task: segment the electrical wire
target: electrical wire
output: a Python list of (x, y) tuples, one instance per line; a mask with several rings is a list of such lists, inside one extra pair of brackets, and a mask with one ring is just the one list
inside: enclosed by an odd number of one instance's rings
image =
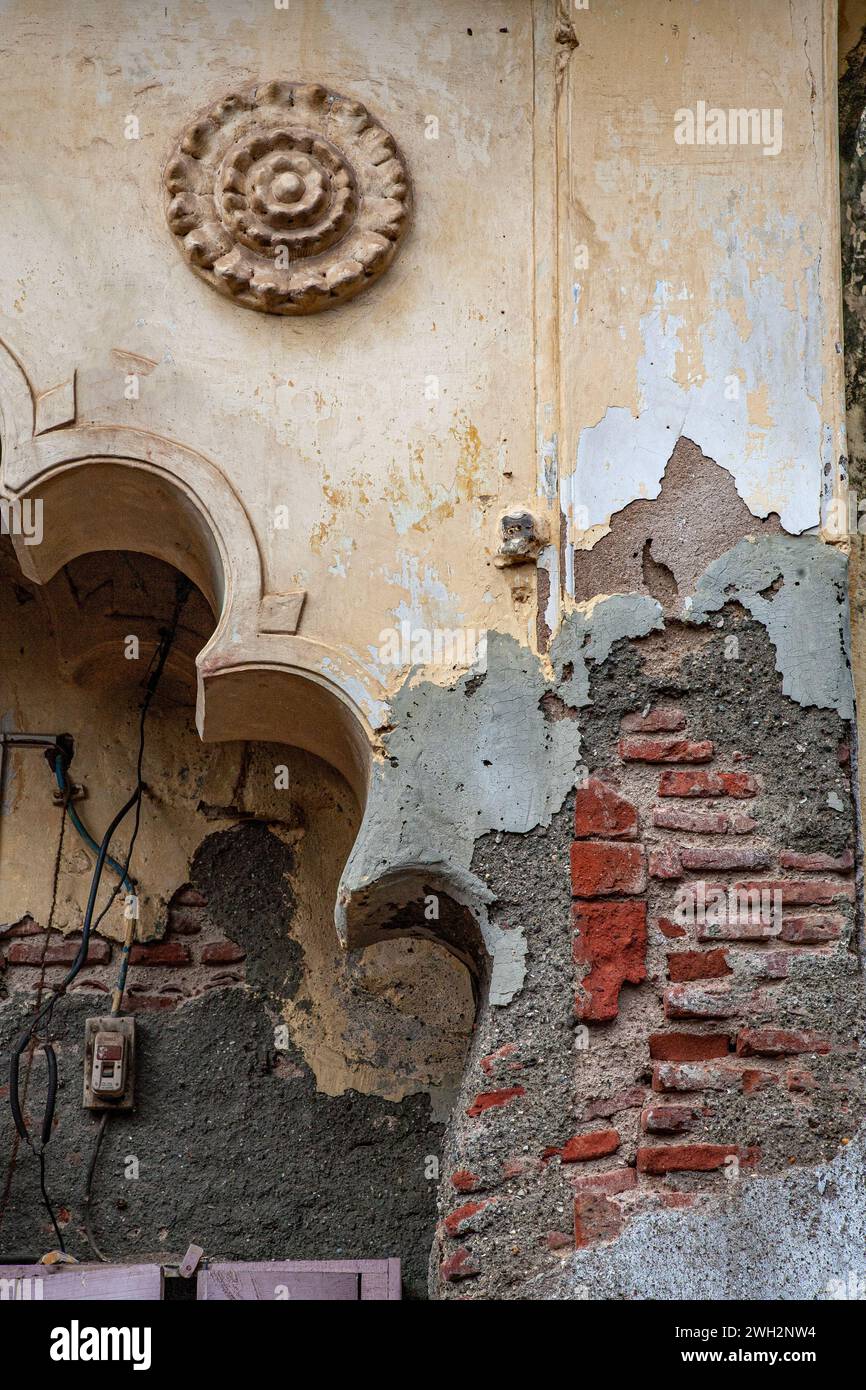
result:
[[(170, 627), (159, 634), (161, 639), (149, 675), (139, 721), (139, 743), (136, 773), (136, 789), (138, 793), (134, 823), (122, 875), (112, 892), (95, 925), (96, 927), (109, 909), (127, 875), (140, 825), (141, 802), (144, 786), (142, 774), (145, 742), (145, 729), (147, 714), (175, 637), (183, 606), (193, 586), (182, 576), (178, 577), (175, 606)], [(86, 1236), (92, 1252), (100, 1262), (108, 1262), (108, 1258), (99, 1247), (93, 1234), (92, 1223), (93, 1186), (98, 1159), (110, 1113), (107, 1109), (101, 1116), (88, 1169), (82, 1206)], [(130, 919), (122, 948), (118, 979), (112, 998), (111, 1016), (119, 1016), (125, 988), (131, 948), (135, 932), (135, 919)]]
[[(37, 997), (41, 998), (45, 977), (45, 960), (56, 907), (66, 822), (66, 806), (64, 805), (53, 870), (52, 887), (52, 898), (47, 921), (47, 929), (42, 952), (40, 976), (38, 984)], [(20, 1132), (16, 1128), (0, 1205), (0, 1225), (5, 1217), (12, 1188), (21, 1139)], [(40, 1184), (43, 1200), (59, 1239), (61, 1251), (63, 1244), (51, 1204), (45, 1189), (44, 1172), (44, 1161), (40, 1160)], [(28, 1094), (33, 1061), (36, 1049), (34, 1045), (29, 1050), (24, 1081), (24, 1102)]]
[[(57, 1085), (56, 1055), (49, 1041), (43, 1044), (49, 1071), (49, 1087), (42, 1127), (40, 1150), (35, 1148), (22, 1113), (19, 1091), (19, 1067), (21, 1054), (33, 1041), (41, 1023), (49, 1024), (58, 998), (64, 994), (86, 961), (91, 933), (103, 919), (123, 886), (131, 883), (128, 871), (140, 825), (142, 801), (145, 789), (143, 770), (146, 718), (176, 634), (182, 610), (193, 585), (183, 576), (178, 576), (174, 609), (170, 626), (160, 630), (160, 640), (146, 674), (146, 687), (139, 714), (139, 731), (135, 789), (111, 821), (98, 847), (82, 929), (82, 937), (77, 953), (64, 979), (55, 987), (48, 1003), (39, 1009), (17, 1041), (10, 1060), (9, 1099), (16, 1131), (40, 1159), (40, 1187), (44, 1204), (50, 1216), (61, 1251), (65, 1253), (65, 1245), (47, 1192), (45, 1178), (45, 1149), (51, 1136)], [(92, 1238), (90, 1223), (93, 1178), (109, 1112), (104, 1111), (88, 1170), (84, 1200), (86, 1234), (92, 1249), (102, 1262), (106, 1260)], [(108, 851), (113, 835), (134, 806), (134, 822), (124, 867), (109, 858)], [(118, 982), (112, 1001), (112, 1016), (119, 1015), (125, 984), (134, 929), (134, 918), (124, 943)], [(118, 880), (98, 917), (93, 921), (100, 882), (106, 861), (114, 867)], [(59, 755), (55, 760), (54, 773), (62, 787), (65, 782), (65, 766), (62, 770), (63, 782), (58, 776)], [(67, 794), (63, 808), (68, 812), (70, 808)]]
[(92, 1228), (92, 1206), (93, 1184), (96, 1167), (110, 1112), (103, 1111), (99, 1123), (87, 1173), (84, 1198), (82, 1203), (85, 1232), (88, 1244), (92, 1252), (99, 1262), (107, 1263), (108, 1259), (96, 1242)]
[[(82, 821), (71, 800), (72, 790), (66, 778), (67, 762), (63, 751), (57, 751), (54, 762), (55, 778), (59, 789), (63, 796), (69, 819), (80, 837), (94, 853), (99, 853), (99, 846)], [(120, 864), (108, 854), (105, 861), (129, 891), (134, 893), (134, 885)]]

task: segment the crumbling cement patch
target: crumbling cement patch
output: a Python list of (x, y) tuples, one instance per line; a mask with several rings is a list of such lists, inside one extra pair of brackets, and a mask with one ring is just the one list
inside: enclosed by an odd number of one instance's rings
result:
[(646, 595), (616, 594), (593, 600), (577, 609), (564, 620), (560, 632), (551, 647), (551, 659), (559, 686), (557, 694), (574, 710), (590, 703), (590, 670), (604, 663), (617, 643), (627, 638), (637, 638), (665, 628), (661, 606), (658, 601)]
[(573, 718), (553, 718), (547, 701), (552, 694), (563, 701), (566, 713), (588, 702), (590, 663), (603, 663), (617, 640), (644, 635), (663, 626), (660, 604), (644, 595), (615, 595), (586, 605), (568, 618), (551, 654), (557, 676), (551, 681), (538, 658), (507, 635), (489, 634), (486, 673), (462, 675), (453, 687), (407, 682), (392, 703), (394, 729), (386, 739), (386, 759), (375, 767), (361, 830), (343, 875), (335, 918), (340, 938), (352, 948), (380, 938), (383, 924), (435, 883), (475, 915), (493, 965), (489, 986), (494, 1003), (505, 1005), (523, 985), (525, 948), (518, 932), (503, 934), (485, 910), (490, 894), (469, 867), (475, 842), (489, 832), (523, 835), (548, 824), (576, 783), (580, 767), (580, 731)]
[[(113, 1117), (105, 1134), (95, 1187), (93, 1222), (96, 1239), (112, 1261), (127, 1262), (151, 1257), (180, 1260), (190, 1242), (198, 1242), (210, 1258), (253, 1259), (402, 1258), (405, 1289), (410, 1296), (424, 1297), (427, 1258), (435, 1222), (434, 1183), (425, 1174), (427, 1157), (438, 1154), (443, 1128), (432, 1121), (429, 1096), (417, 1094), (395, 1103), (349, 1091), (339, 1096), (322, 1095), (299, 1052), (276, 1053), (273, 1017), (251, 993), (230, 987), (167, 1013), (137, 1019), (140, 1075), (146, 1078), (136, 1112)], [(80, 1107), (84, 1020), (103, 1006), (101, 998), (69, 996), (55, 1012), (53, 1030), (60, 1056), (61, 1078), (56, 1127), (47, 1154), (47, 1184), (56, 1206), (68, 1208), (67, 1247), (80, 1260), (92, 1258), (83, 1233), (82, 1196), (98, 1118)], [(0, 1229), (2, 1253), (38, 1257), (56, 1244), (39, 1195), (38, 1164), (24, 1148), (19, 1155), (10, 1202)], [(25, 994), (0, 1006), (0, 1051), (7, 1054), (33, 1003)], [(35, 1062), (28, 1110), (38, 1113), (44, 1091), (44, 1063)], [(7, 1104), (0, 1108), (0, 1153), (10, 1154), (14, 1132)], [(130, 1155), (138, 1159), (138, 1179), (125, 1179)]]
[[(479, 1175), (481, 1197), (490, 1196), (520, 1223), (516, 1233), (510, 1216), (487, 1227), (481, 1222), (472, 1238), (473, 1256), (493, 1279), (495, 1295), (514, 1296), (529, 1274), (543, 1270), (549, 1258), (539, 1241), (540, 1233), (569, 1225), (569, 1191), (558, 1163), (537, 1172), (540, 1150), (564, 1143), (573, 1132), (574, 1044), (571, 900), (568, 866), (573, 827), (574, 797), (571, 793), (548, 827), (537, 827), (526, 835), (492, 833), (479, 839), (471, 866), (496, 901), (490, 917), (507, 934), (520, 934), (526, 941), (532, 973), (532, 988), (521, 991), (505, 1009), (491, 1009), (482, 1001), (460, 1095), (451, 1120), (443, 1163), (439, 1210), (443, 1216), (454, 1207), (455, 1195), (449, 1180), (454, 1168), (466, 1168)], [(476, 1092), (520, 1084), (526, 1093), (478, 1119), (466, 1114), (466, 1109)], [(438, 1288), (438, 1260), (454, 1252), (453, 1241), (435, 1247), (431, 1263), (432, 1288)], [(513, 1045), (507, 1056), (482, 1059), (505, 1039)], [(502, 1178), (508, 1163), (515, 1165), (511, 1178)]]
[(209, 899), (209, 915), (228, 937), (247, 953), (246, 974), (248, 985), (278, 1006), (296, 995), (303, 975), (303, 950), (289, 930), (296, 906), (289, 879), (296, 866), (294, 850), (263, 822), (252, 821), (209, 835), (196, 850), (190, 871), (190, 883)]
[(821, 1300), (863, 1296), (866, 1267), (866, 1137), (862, 1131), (828, 1163), (771, 1177), (758, 1176), (725, 1184), (722, 1194), (690, 1209), (656, 1210), (637, 1214), (615, 1242), (575, 1252), (562, 1270), (539, 1277), (526, 1289), (525, 1297), (546, 1299), (573, 1298), (633, 1300)]
[[(671, 943), (653, 925), (669, 909), (670, 885), (651, 878), (646, 891), (650, 927), (647, 956), (648, 985), (621, 990), (618, 1018), (591, 1034), (588, 1047), (575, 1048), (568, 861), (573, 804), (571, 796), (549, 825), (523, 836), (489, 835), (479, 840), (471, 867), (493, 897), (487, 909), (492, 923), (519, 925), (528, 943), (528, 985), (506, 1008), (494, 1011), (481, 1002), (474, 1043), (447, 1137), (440, 1202), (443, 1216), (461, 1202), (449, 1182), (453, 1170), (473, 1173), (472, 1201), (485, 1203), (464, 1237), (476, 1278), (443, 1285), (437, 1263), (455, 1254), (456, 1242), (441, 1238), (434, 1253), (433, 1284), (444, 1298), (582, 1297), (580, 1279), (566, 1286), (542, 1272), (563, 1258), (547, 1245), (547, 1233), (567, 1245), (571, 1235), (573, 1169), (542, 1157), (589, 1123), (604, 1129), (606, 1119), (619, 1132), (618, 1165), (632, 1168), (646, 1139), (640, 1131), (640, 1105), (653, 1097), (648, 1036), (665, 1025), (661, 997)], [(584, 660), (588, 687), (576, 716), (582, 735), (581, 758), (639, 807), (640, 837), (649, 851), (665, 839), (652, 825), (660, 766), (622, 763), (617, 752), (621, 717), (666, 703), (682, 709), (690, 737), (713, 741), (715, 765), (749, 772), (758, 779), (759, 793), (741, 804), (756, 820), (755, 840), (776, 855), (781, 848), (840, 853), (854, 842), (854, 814), (845, 748), (850, 728), (835, 710), (800, 705), (783, 693), (774, 647), (763, 625), (732, 600), (706, 624), (671, 623), (640, 638), (603, 644), (599, 663), (587, 658), (583, 641), (557, 659), (563, 681), (552, 694), (560, 700)], [(762, 1172), (788, 1173), (792, 1158), (801, 1168), (828, 1160), (862, 1108), (862, 1068), (851, 1040), (862, 1035), (863, 1001), (858, 956), (849, 948), (855, 925), (848, 904), (834, 905), (846, 922), (836, 950), (792, 955), (786, 988), (759, 990), (749, 1007), (751, 1025), (822, 1031), (832, 1040), (833, 1053), (809, 1058), (809, 1100), (783, 1086), (769, 1086), (758, 1099), (739, 1090), (713, 1091), (694, 1119), (689, 1141), (758, 1147)], [(669, 1199), (727, 1201), (730, 1185), (723, 1175), (684, 1172), (641, 1187), (625, 1205), (626, 1224)], [(506, 1104), (476, 1114), (473, 1098), (498, 1087), (523, 1087)], [(732, 943), (728, 954), (744, 978), (765, 959)], [(673, 1244), (662, 1255), (667, 1280), (678, 1257)], [(675, 1232), (678, 1213), (668, 1214), (666, 1230)], [(740, 1024), (710, 1025), (730, 1033)]]
[(738, 493), (731, 473), (705, 456), (693, 441), (681, 436), (669, 458), (657, 498), (638, 498), (612, 517), (609, 531), (589, 550), (577, 550), (574, 556), (574, 596), (579, 604), (599, 593), (647, 593), (657, 598), (647, 581), (646, 546), (650, 544), (649, 563), (664, 566), (671, 574), (680, 598), (673, 595), (665, 610), (679, 613), (683, 597), (692, 593), (707, 565), (740, 538), (766, 530), (778, 531), (778, 518), (772, 515), (764, 522), (754, 516)]
[[(520, 834), (548, 825), (575, 781), (581, 758), (581, 728), (567, 713), (589, 706), (591, 675), (602, 668), (617, 643), (666, 631), (662, 605), (647, 593), (601, 595), (569, 613), (550, 648), (551, 678), (539, 659), (508, 636), (489, 634), (487, 674), (464, 675), (452, 687), (407, 683), (393, 702), (394, 729), (386, 738), (386, 758), (376, 766), (361, 830), (343, 875), (335, 918), (342, 941), (353, 948), (378, 939), (381, 922), (418, 898), (423, 883), (436, 882), (473, 913), (498, 964), (493, 976), (497, 1003), (507, 1003), (524, 980), (524, 959), (489, 924), (489, 895), (470, 868), (473, 843), (490, 831)], [(849, 665), (845, 557), (815, 539), (774, 534), (741, 541), (708, 566), (684, 602), (684, 620), (701, 628), (726, 605), (741, 604), (769, 632), (784, 694), (801, 706), (835, 711), (844, 720), (853, 716), (853, 692)], [(815, 834), (827, 848), (838, 839), (851, 805), (847, 789), (815, 804)], [(737, 694), (740, 722), (747, 706), (752, 730), (767, 723), (753, 689)], [(718, 676), (712, 688), (713, 722), (721, 684), (736, 687), (744, 670), (734, 662), (730, 679)], [(791, 818), (794, 847), (804, 831), (799, 807)], [(817, 751), (808, 741), (801, 750), (805, 769)], [(609, 708), (628, 712), (615, 691)], [(817, 755), (824, 756), (827, 736), (820, 734)], [(815, 799), (802, 777), (803, 799)]]
[(707, 567), (686, 610), (689, 621), (701, 623), (731, 600), (738, 601), (765, 626), (776, 649), (777, 666), (783, 676), (783, 692), (799, 703), (837, 711), (844, 720), (853, 718), (854, 704), (849, 655), (850, 645), (846, 556), (816, 539), (777, 535), (742, 541)]
[[(725, 765), (735, 765), (760, 771), (764, 786), (760, 814), (761, 832), (782, 848), (838, 854), (850, 845), (855, 828), (849, 771), (839, 763), (840, 746), (848, 739), (849, 725), (833, 710), (801, 705), (783, 693), (784, 680), (777, 668), (777, 654), (761, 622), (748, 618), (736, 604), (729, 604), (713, 621), (712, 634), (704, 629), (669, 625), (666, 633), (643, 644), (619, 643), (610, 660), (593, 670), (590, 684), (591, 718), (582, 718), (583, 756), (588, 769), (598, 772), (607, 768), (623, 716), (668, 701), (684, 706), (694, 738), (711, 738)], [(654, 644), (664, 651), (664, 661), (655, 661)]]
[(387, 737), (387, 759), (375, 768), (362, 828), (342, 877), (337, 915), (338, 931), (350, 947), (374, 938), (364, 934), (365, 918), (389, 916), (417, 897), (426, 883), (437, 883), (459, 902), (472, 904), (494, 961), (493, 985), (502, 1003), (523, 983), (522, 955), (513, 935), (506, 940), (482, 910), (489, 895), (469, 867), (476, 839), (492, 831), (523, 834), (548, 823), (576, 782), (581, 738), (573, 720), (548, 720), (540, 702), (550, 686), (537, 657), (506, 635), (490, 633), (486, 674), (464, 675), (448, 689), (429, 682), (402, 687), (393, 704), (394, 731)]

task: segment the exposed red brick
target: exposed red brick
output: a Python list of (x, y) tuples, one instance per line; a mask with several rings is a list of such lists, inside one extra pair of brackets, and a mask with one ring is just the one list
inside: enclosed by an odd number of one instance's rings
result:
[(723, 950), (692, 951), (669, 953), (667, 957), (669, 978), (675, 982), (724, 977), (733, 973)]
[(816, 1089), (818, 1084), (812, 1073), (803, 1068), (793, 1068), (786, 1073), (786, 1083), (788, 1090), (797, 1093), (806, 1093)]
[(665, 917), (660, 917), (655, 924), (665, 937), (669, 939), (675, 939), (682, 938), (687, 936), (687, 931), (683, 925), (676, 923)]
[(819, 943), (837, 939), (840, 935), (846, 920), (838, 913), (811, 913), (783, 918), (780, 935), (783, 941), (796, 944), (804, 944)]
[(659, 828), (701, 834), (745, 834), (754, 830), (759, 822), (744, 813), (701, 809), (672, 805), (654, 807), (652, 814), (653, 824)]
[(756, 796), (759, 790), (759, 783), (755, 776), (746, 772), (711, 772), (700, 769), (688, 770), (668, 770), (661, 774), (659, 785), (659, 795), (665, 797), (715, 797), (728, 796), (741, 799)]
[(588, 1101), (582, 1113), (582, 1120), (587, 1121), (600, 1118), (608, 1118), (626, 1109), (639, 1108), (643, 1103), (645, 1096), (645, 1086), (636, 1086), (608, 1098), (594, 1098)]
[(501, 1177), (504, 1182), (515, 1178), (526, 1179), (537, 1175), (543, 1168), (543, 1163), (540, 1157), (521, 1154), (512, 1156), (506, 1160), (502, 1167)]
[(191, 959), (189, 949), (181, 943), (175, 942), (160, 942), (152, 944), (133, 945), (130, 957), (131, 965), (148, 966), (180, 966), (188, 964)]
[(675, 880), (683, 877), (683, 869), (681, 860), (676, 846), (666, 845), (651, 851), (649, 857), (649, 873), (651, 877), (661, 880)]
[(680, 916), (696, 921), (698, 937), (703, 940), (724, 939), (760, 939), (778, 935), (781, 929), (781, 893), (768, 886), (761, 888), (755, 884), (713, 884), (699, 881), (685, 886), (680, 891)]
[(555, 1231), (546, 1232), (545, 1241), (548, 1249), (555, 1252), (561, 1250), (574, 1248), (574, 1237), (561, 1232)]
[(481, 1271), (480, 1266), (472, 1257), (468, 1249), (462, 1247), (440, 1264), (439, 1271), (442, 1279), (448, 1282), (455, 1282), (465, 1279), (477, 1277)]
[(588, 1192), (577, 1197), (574, 1206), (575, 1228), (575, 1244), (578, 1249), (601, 1240), (613, 1239), (620, 1231), (622, 1224), (622, 1216), (618, 1206), (600, 1192)]
[(28, 914), (23, 917), (16, 922), (0, 926), (0, 937), (8, 938), (43, 935), (43, 927)]
[(196, 935), (201, 931), (204, 919), (204, 914), (201, 907), (190, 905), (177, 908), (171, 907), (168, 916), (168, 929), (170, 933), (177, 935)]
[[(9, 964), (37, 966), (42, 965), (71, 964), (77, 955), (81, 942), (80, 937), (73, 938), (56, 936), (47, 940), (44, 936), (37, 940), (32, 938), (26, 941), (15, 941), (8, 948), (7, 956)], [(111, 947), (106, 941), (90, 938), (85, 963), (89, 965), (107, 964), (111, 957)]]
[(728, 1055), (730, 1040), (726, 1034), (696, 1034), (681, 1032), (652, 1034), (649, 1039), (650, 1056), (655, 1060), (688, 1061), (707, 1060)]
[(619, 902), (589, 903), (573, 903), (573, 925), (575, 929), (574, 956), (576, 964), (590, 964), (590, 971), (581, 982), (582, 996), (575, 1001), (575, 1013), (580, 1020), (595, 1022), (611, 1020), (617, 1016), (619, 993), (624, 983), (639, 984), (646, 978), (646, 904), (642, 902)]
[[(488, 1076), (503, 1069), (501, 1064), (517, 1052), (517, 1046), (512, 1042), (507, 1042), (491, 1053), (480, 1059), (480, 1067)], [(520, 1068), (522, 1064), (518, 1061), (512, 1061), (508, 1063), (508, 1069)]]
[(743, 1070), (741, 1077), (743, 1094), (750, 1094), (765, 1087), (777, 1085), (780, 1079), (773, 1073), (766, 1071), (752, 1068)]
[(596, 835), (608, 838), (625, 839), (636, 839), (638, 821), (636, 808), (599, 778), (590, 777), (586, 785), (577, 789), (575, 803), (575, 835), (578, 839)]
[(613, 1129), (572, 1136), (562, 1147), (545, 1149), (542, 1156), (544, 1160), (558, 1156), (563, 1164), (585, 1161), (607, 1156), (616, 1151), (621, 1141), (619, 1133)]
[(639, 761), (653, 763), (705, 763), (712, 759), (714, 752), (713, 744), (709, 741), (695, 741), (675, 735), (642, 736), (630, 735), (619, 740), (618, 750), (621, 758), (625, 761)]
[(787, 850), (780, 852), (780, 863), (783, 868), (811, 872), (842, 872), (852, 869), (854, 864), (854, 857), (851, 849), (846, 849), (839, 857), (824, 852), (810, 853), (801, 853)]
[(587, 898), (620, 894), (638, 894), (644, 891), (646, 884), (646, 866), (644, 852), (641, 846), (615, 842), (593, 841), (581, 841), (571, 846), (571, 868), (572, 892), (575, 897)]
[(172, 911), (177, 906), (206, 907), (209, 899), (190, 884), (186, 884), (176, 891), (172, 898), (170, 906)]
[(741, 869), (763, 869), (770, 863), (770, 854), (765, 850), (752, 848), (740, 845), (727, 846), (723, 845), (705, 845), (697, 848), (682, 847), (679, 852), (683, 867), (691, 871), (712, 870), (726, 871)]
[(469, 1232), (473, 1229), (472, 1218), (490, 1206), (495, 1198), (486, 1198), (468, 1202), (463, 1204), (445, 1217), (443, 1224), (445, 1232), (452, 1238), (457, 1238), (461, 1235)]
[(742, 1030), (737, 1037), (736, 1048), (737, 1053), (742, 1056), (759, 1055), (772, 1057), (805, 1053), (828, 1053), (831, 1049), (830, 1043), (825, 1037), (813, 1032), (772, 1028), (755, 1028)]
[(705, 1090), (721, 1091), (740, 1088), (742, 1073), (738, 1067), (725, 1065), (717, 1061), (682, 1062), (657, 1062), (653, 1069), (653, 1089), (659, 1092), (689, 1092)]
[(229, 964), (241, 962), (245, 959), (245, 951), (234, 942), (226, 940), (207, 944), (202, 948), (201, 959), (204, 964)]
[(837, 745), (837, 759), (840, 766), (844, 766), (848, 764), (850, 760), (850, 746), (848, 742), (843, 740)]
[(626, 733), (644, 733), (678, 732), (686, 727), (686, 716), (683, 710), (675, 706), (658, 706), (646, 713), (632, 713), (624, 717), (621, 722), (621, 728)]
[(723, 1019), (737, 1016), (742, 1010), (742, 1004), (738, 997), (723, 988), (715, 989), (691, 983), (672, 985), (662, 993), (666, 1017), (680, 1019)]
[(688, 1131), (694, 1126), (695, 1112), (693, 1108), (685, 1106), (654, 1104), (646, 1107), (641, 1114), (641, 1128), (643, 1132), (656, 1133), (683, 1133)]
[(525, 1088), (521, 1086), (517, 1086), (494, 1091), (478, 1093), (470, 1107), (464, 1112), (471, 1117), (476, 1117), (489, 1109), (502, 1106), (514, 1099), (525, 1094)]
[(771, 911), (771, 921), (761, 920), (757, 911), (755, 915), (756, 920), (750, 920), (745, 915), (729, 917), (722, 921), (711, 921), (705, 920), (697, 922), (696, 933), (699, 941), (759, 941), (770, 940), (780, 937), (782, 929), (781, 922), (776, 920)]
[(637, 1149), (637, 1167), (639, 1172), (656, 1175), (661, 1175), (674, 1171), (712, 1171), (723, 1167), (727, 1158), (738, 1157), (741, 1163), (755, 1164), (761, 1155), (757, 1148), (744, 1148), (734, 1145), (693, 1144), (689, 1145), (670, 1145)]
[(777, 879), (735, 884), (737, 891), (766, 891), (771, 893), (780, 892), (782, 904), (805, 905), (829, 903), (839, 898), (853, 901), (855, 894), (854, 882), (842, 880), (808, 880), (804, 881)]
[(749, 974), (754, 980), (775, 980), (788, 978), (791, 961), (796, 959), (798, 953), (787, 951), (768, 951), (736, 953), (734, 961), (736, 971), (738, 964), (742, 966), (745, 974)]
[(156, 1011), (166, 1011), (174, 1008), (179, 1001), (178, 996), (172, 995), (150, 995), (129, 992), (125, 997), (124, 1009), (131, 1012)]
[(598, 1191), (612, 1195), (635, 1188), (637, 1181), (636, 1169), (631, 1167), (620, 1167), (600, 1173), (595, 1173), (568, 1175), (571, 1188), (577, 1194), (587, 1191)]
[(480, 1176), (466, 1169), (460, 1169), (452, 1173), (450, 1179), (451, 1183), (455, 1190), (463, 1193), (467, 1193), (479, 1190), (483, 1185)]

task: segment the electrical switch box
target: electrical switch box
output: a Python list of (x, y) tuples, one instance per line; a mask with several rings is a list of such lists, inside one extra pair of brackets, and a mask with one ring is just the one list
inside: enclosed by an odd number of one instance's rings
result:
[(107, 1016), (88, 1019), (86, 1023), (85, 1042), (84, 1107), (92, 1109), (114, 1109), (127, 1110), (133, 1108), (134, 1057), (135, 1029), (133, 1018)]

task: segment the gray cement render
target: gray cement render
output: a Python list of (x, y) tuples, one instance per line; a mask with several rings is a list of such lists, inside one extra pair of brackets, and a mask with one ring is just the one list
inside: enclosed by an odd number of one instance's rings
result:
[(701, 623), (733, 599), (743, 605), (766, 628), (777, 654), (777, 668), (783, 675), (783, 692), (800, 704), (834, 709), (845, 719), (853, 718), (854, 704), (849, 658), (849, 630), (846, 555), (814, 538), (776, 535), (744, 540), (708, 566), (687, 609), (688, 620)]
[[(548, 824), (575, 783), (580, 767), (580, 731), (570, 713), (589, 704), (589, 663), (603, 664), (618, 641), (644, 637), (665, 627), (660, 603), (644, 594), (614, 594), (582, 606), (567, 616), (551, 647), (549, 668), (511, 637), (491, 632), (485, 674), (463, 674), (452, 687), (408, 680), (393, 701), (385, 759), (375, 764), (363, 824), (342, 878), (335, 918), (340, 937), (349, 948), (377, 939), (376, 922), (426, 889), (443, 890), (474, 913), (493, 964), (492, 999), (505, 1005), (523, 984), (525, 948), (511, 932), (506, 938), (489, 921), (486, 910), (489, 893), (469, 869), (475, 842), (490, 831), (523, 833)], [(705, 623), (728, 602), (737, 601), (765, 626), (775, 649), (785, 694), (801, 704), (835, 709), (843, 719), (853, 717), (853, 691), (848, 654), (846, 557), (814, 538), (774, 535), (743, 540), (708, 566), (686, 606), (688, 622)], [(551, 717), (541, 701), (547, 695), (562, 703), (561, 717)]]
[(574, 1253), (560, 1273), (542, 1278), (526, 1293), (529, 1298), (763, 1300), (866, 1299), (866, 1132), (861, 1131), (831, 1162), (807, 1168), (795, 1168), (781, 1176), (753, 1177), (724, 1184), (724, 1191), (691, 1208), (662, 1209), (634, 1215), (617, 1240)]

